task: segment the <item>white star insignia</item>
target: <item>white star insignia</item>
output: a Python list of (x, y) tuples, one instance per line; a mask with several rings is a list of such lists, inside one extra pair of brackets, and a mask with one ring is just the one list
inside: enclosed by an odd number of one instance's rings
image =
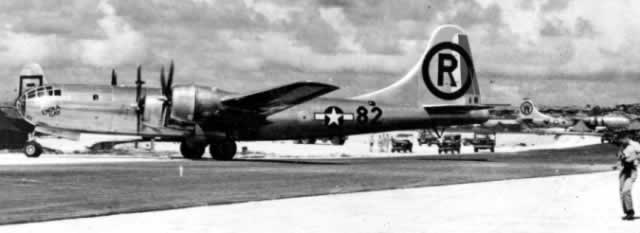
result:
[(328, 117), (329, 120), (328, 125), (334, 125), (332, 124), (339, 125), (340, 122), (339, 121), (342, 116), (342, 114), (337, 113), (335, 108), (333, 108), (330, 114), (327, 114), (326, 117)]

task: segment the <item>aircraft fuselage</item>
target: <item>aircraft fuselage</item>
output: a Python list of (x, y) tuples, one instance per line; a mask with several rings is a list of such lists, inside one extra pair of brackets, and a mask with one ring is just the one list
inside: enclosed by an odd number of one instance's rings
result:
[[(439, 126), (482, 123), (488, 119), (487, 110), (472, 111), (464, 113), (430, 114), (420, 107), (393, 105), (369, 101), (335, 98), (317, 98), (260, 119), (238, 119), (238, 115), (215, 115), (215, 110), (209, 111), (198, 110), (201, 114), (194, 118), (208, 136), (215, 137), (221, 135), (230, 136), (238, 140), (276, 140), (325, 137), (405, 129), (425, 128)], [(176, 127), (154, 124), (155, 121), (164, 121), (163, 117), (168, 114), (161, 109), (142, 114), (143, 120), (139, 131), (136, 118), (138, 109), (135, 87), (101, 86), (74, 84), (72, 85), (51, 85), (39, 88), (25, 94), (18, 102), (18, 107), (24, 118), (36, 127), (49, 128), (76, 132), (131, 135), (138, 135), (148, 137), (174, 138), (179, 140), (192, 134), (190, 127)], [(206, 105), (208, 109), (215, 109), (215, 102), (231, 93), (207, 87), (197, 87), (210, 93), (204, 95), (201, 105)], [(161, 98), (160, 88), (143, 88), (147, 99)], [(148, 100), (146, 108), (153, 108)]]

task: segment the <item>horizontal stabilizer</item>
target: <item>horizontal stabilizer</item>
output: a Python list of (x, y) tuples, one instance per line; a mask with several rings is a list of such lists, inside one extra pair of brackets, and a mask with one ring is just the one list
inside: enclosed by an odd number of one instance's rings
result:
[(270, 115), (279, 112), (296, 105), (310, 100), (338, 89), (336, 86), (320, 83), (312, 82), (298, 82), (266, 90), (247, 95), (233, 97), (222, 101), (222, 104), (228, 109), (246, 112), (253, 112), (262, 115)]
[(493, 106), (485, 105), (424, 105), (423, 107), (427, 113), (432, 114), (443, 114), (460, 113), (464, 113), (475, 110), (480, 110), (489, 109), (493, 108)]

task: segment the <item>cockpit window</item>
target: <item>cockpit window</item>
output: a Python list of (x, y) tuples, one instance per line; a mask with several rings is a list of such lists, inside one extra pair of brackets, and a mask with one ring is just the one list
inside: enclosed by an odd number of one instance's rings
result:
[(34, 91), (29, 91), (27, 94), (27, 98), (32, 98), (36, 96), (36, 92)]
[(24, 96), (28, 99), (45, 96), (61, 96), (61, 89), (55, 89), (51, 86), (48, 86), (44, 87), (40, 87), (36, 89), (32, 89), (26, 92)]

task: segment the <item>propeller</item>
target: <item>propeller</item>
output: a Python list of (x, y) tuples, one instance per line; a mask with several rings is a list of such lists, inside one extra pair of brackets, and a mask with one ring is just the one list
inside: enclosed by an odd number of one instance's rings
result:
[(137, 132), (140, 133), (141, 129), (141, 127), (142, 115), (144, 111), (144, 98), (142, 95), (142, 86), (146, 82), (142, 81), (141, 74), (141, 68), (140, 64), (137, 68), (137, 72), (136, 87), (136, 96), (137, 108), (136, 112), (137, 120)]
[[(174, 64), (173, 59), (170, 64), (168, 76), (168, 79), (165, 79), (165, 73), (164, 66), (161, 67), (160, 79), (161, 85), (161, 90), (162, 94), (165, 98), (165, 107), (170, 108), (172, 104), (172, 86), (174, 70)], [(166, 111), (165, 119), (169, 119), (170, 111)]]
[(117, 75), (115, 69), (112, 69), (111, 80), (111, 85), (113, 86), (117, 86)]
[(161, 80), (161, 84), (162, 94), (166, 97), (169, 102), (171, 102), (172, 93), (172, 86), (174, 70), (174, 63), (175, 62), (171, 61), (168, 74), (168, 78), (169, 79), (165, 80), (165, 76), (164, 65), (161, 69), (161, 74), (160, 78)]

